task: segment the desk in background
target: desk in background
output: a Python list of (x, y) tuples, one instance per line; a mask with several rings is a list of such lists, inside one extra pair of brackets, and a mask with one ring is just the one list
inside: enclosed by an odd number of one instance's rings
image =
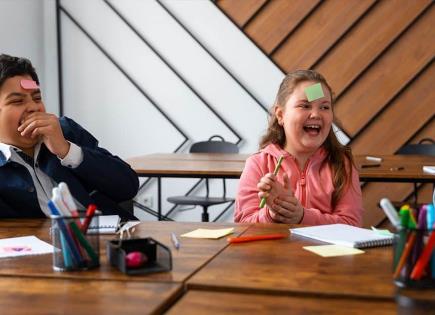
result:
[[(157, 200), (157, 216), (159, 220), (162, 218), (161, 195), (161, 179), (167, 177), (183, 177), (188, 178), (194, 177), (223, 178), (239, 178), (243, 170), (247, 158), (250, 154), (224, 154), (202, 153), (179, 154), (179, 153), (153, 154), (127, 159), (127, 161), (140, 177), (156, 177), (158, 193)], [(435, 165), (435, 157), (427, 156), (401, 155), (391, 155), (387, 156), (379, 156), (383, 158), (381, 166), (370, 168), (361, 168), (361, 165), (374, 163), (366, 160), (366, 156), (355, 156), (355, 163), (360, 169), (360, 180), (364, 182), (404, 182), (417, 183), (430, 182), (435, 183), (435, 175), (431, 175), (423, 172), (422, 166), (427, 165)]]

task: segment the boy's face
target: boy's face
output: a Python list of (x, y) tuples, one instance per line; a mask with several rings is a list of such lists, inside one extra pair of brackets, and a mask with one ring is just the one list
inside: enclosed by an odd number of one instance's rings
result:
[(18, 128), (27, 116), (33, 112), (45, 112), (45, 108), (42, 100), (41, 93), (39, 88), (32, 88), (26, 89), (22, 87), (21, 80), (32, 80), (31, 76), (27, 75), (19, 75), (7, 79), (0, 88), (0, 142), (15, 146), (21, 149), (27, 149), (32, 148), (40, 139), (37, 137), (33, 139), (29, 137), (23, 137), (18, 130)]

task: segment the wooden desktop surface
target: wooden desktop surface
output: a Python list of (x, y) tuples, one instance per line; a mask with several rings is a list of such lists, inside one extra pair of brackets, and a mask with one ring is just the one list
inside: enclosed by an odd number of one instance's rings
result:
[(182, 295), (182, 285), (173, 283), (153, 283), (118, 281), (102, 281), (71, 279), (0, 277), (0, 308), (3, 314), (30, 314), (35, 315), (58, 314), (102, 315), (135, 314), (155, 314), (163, 311)]
[[(157, 222), (143, 222), (135, 227), (134, 237), (152, 237), (171, 249), (173, 262), (173, 270), (169, 272), (164, 272), (145, 275), (128, 276), (109, 265), (106, 255), (106, 241), (113, 239), (116, 235), (100, 235), (100, 267), (83, 272), (55, 272), (52, 268), (52, 254), (14, 258), (6, 258), (0, 259), (0, 275), (13, 275), (39, 277), (106, 280), (118, 280), (164, 282), (182, 282), (204, 265), (228, 245), (225, 237), (218, 240), (179, 238), (181, 245), (179, 250), (175, 250), (170, 237), (172, 231), (178, 236), (198, 228), (211, 228), (209, 224), (203, 223)], [(28, 235), (35, 235), (42, 240), (51, 243), (49, 232), (50, 220), (24, 220), (23, 224), (18, 220), (0, 220), (0, 238), (14, 237)], [(220, 228), (234, 227), (234, 235), (238, 235), (248, 228), (246, 224), (238, 225), (229, 223), (221, 224), (216, 223), (211, 226), (215, 229)]]
[[(324, 258), (303, 249), (302, 246), (319, 245), (326, 243), (294, 235), (286, 239), (271, 241), (260, 241), (230, 245), (214, 259), (186, 282), (190, 289), (211, 290), (225, 290), (235, 292), (285, 295), (302, 294), (316, 296), (345, 297), (358, 297), (392, 299), (395, 294), (395, 287), (392, 280), (392, 246), (363, 249), (365, 254), (347, 256)], [(271, 233), (286, 233), (291, 225), (277, 224), (257, 224), (248, 229), (243, 235)]]
[[(249, 154), (215, 154), (197, 153), (191, 154), (168, 153), (166, 154), (153, 154), (127, 159), (127, 161), (139, 176), (154, 177), (202, 177), (200, 176), (235, 178), (239, 178), (243, 170), (245, 162)], [(409, 182), (418, 181), (435, 182), (435, 176), (422, 171), (422, 166), (427, 165), (435, 165), (435, 157), (428, 156), (408, 155), (389, 155), (387, 156), (380, 156), (383, 160), (380, 166), (371, 168), (361, 168), (362, 165), (373, 164), (377, 163), (366, 160), (366, 156), (355, 156), (355, 163), (359, 167), (360, 177), (361, 181), (405, 181)]]
[(309, 314), (344, 314), (363, 315), (370, 314), (374, 315), (387, 314), (396, 314), (396, 304), (392, 301), (359, 299), (341, 298), (331, 298), (307, 296), (284, 296), (260, 294), (249, 294), (229, 292), (206, 291), (190, 290), (180, 298), (174, 306), (172, 306), (166, 314), (171, 315), (179, 315), (225, 314), (253, 315), (268, 314), (298, 314), (302, 315)]
[[(288, 233), (290, 225), (276, 224), (236, 224), (153, 222), (143, 222), (136, 227), (135, 236), (150, 236), (170, 247), (174, 258), (172, 271), (140, 276), (127, 276), (108, 265), (105, 255), (105, 248), (101, 247), (101, 266), (94, 270), (71, 272), (56, 272), (52, 270), (52, 254), (14, 258), (0, 258), (0, 308), (8, 310), (8, 314), (26, 314), (66, 313), (77, 314), (160, 313), (168, 309), (172, 314), (229, 313), (245, 314), (249, 313), (289, 313), (304, 314), (308, 311), (315, 313), (322, 310), (332, 313), (336, 311), (352, 310), (354, 314), (360, 314), (364, 311), (376, 314), (389, 314), (393, 308), (396, 290), (392, 282), (391, 260), (392, 246), (366, 249), (366, 253), (360, 255), (323, 258), (301, 248), (306, 245), (315, 245), (324, 243), (292, 235), (286, 239), (245, 243), (228, 245), (226, 237), (216, 240), (180, 238), (181, 246), (179, 251), (175, 250), (170, 240), (170, 231), (178, 235), (200, 227), (209, 228), (235, 227), (235, 235), (244, 234)], [(0, 238), (34, 235), (49, 243), (50, 220), (0, 220)], [(427, 315), (428, 307), (433, 310), (434, 292), (410, 290), (404, 297), (412, 297), (413, 304), (417, 299)], [(101, 238), (101, 244), (115, 236), (109, 235)], [(417, 314), (418, 306), (411, 305), (412, 314)], [(409, 308), (408, 300), (402, 299), (404, 304)]]

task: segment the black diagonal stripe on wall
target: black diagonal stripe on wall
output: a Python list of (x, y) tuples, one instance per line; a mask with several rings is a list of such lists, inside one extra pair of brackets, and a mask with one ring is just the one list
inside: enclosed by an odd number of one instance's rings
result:
[(244, 86), (235, 76), (231, 71), (220, 62), (218, 58), (213, 55), (184, 25), (160, 0), (156, 0), (157, 3), (179, 24), (191, 37), (217, 64), (244, 90), (266, 113), (268, 112), (268, 108), (263, 104)]
[(114, 59), (90, 34), (85, 30), (83, 26), (78, 23), (66, 9), (60, 6), (60, 10), (73, 22), (92, 43), (100, 50), (123, 75), (129, 80), (132, 85), (136, 87), (139, 92), (162, 114), (173, 127), (184, 137), (184, 141), (174, 150), (174, 154), (176, 152), (189, 140), (187, 136), (177, 124), (171, 120), (169, 116), (162, 110), (155, 100), (150, 97), (139, 85)]
[(110, 3), (106, 0), (104, 1), (114, 12), (133, 32), (135, 34), (141, 39), (143, 43), (145, 43), (166, 66), (187, 86), (189, 90), (193, 92), (210, 111), (236, 136), (237, 140), (238, 139), (236, 143), (239, 144), (242, 140), (241, 136), (235, 130), (224, 118), (220, 116), (212, 106), (196, 91), (178, 71), (170, 64), (168, 60), (166, 60), (160, 52), (145, 39), (143, 35), (139, 33), (137, 29), (133, 27), (131, 23)]

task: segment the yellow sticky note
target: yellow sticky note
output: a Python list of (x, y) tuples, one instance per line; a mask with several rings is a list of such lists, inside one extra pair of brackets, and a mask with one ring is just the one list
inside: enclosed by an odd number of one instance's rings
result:
[(228, 228), (224, 229), (197, 229), (193, 231), (181, 235), (181, 237), (196, 238), (197, 238), (218, 239), (222, 237), (230, 234), (233, 233), (234, 228)]
[(310, 251), (323, 257), (331, 257), (349, 255), (353, 255), (365, 253), (362, 250), (355, 248), (337, 245), (320, 245), (318, 246), (308, 246), (302, 247), (306, 250)]

